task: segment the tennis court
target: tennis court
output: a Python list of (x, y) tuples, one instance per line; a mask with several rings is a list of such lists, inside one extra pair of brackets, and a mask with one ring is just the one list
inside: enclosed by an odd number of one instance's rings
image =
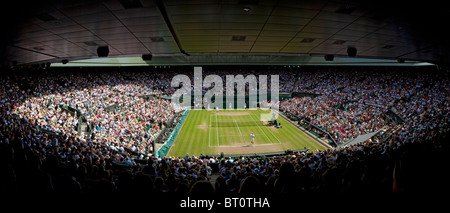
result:
[[(322, 150), (326, 148), (318, 143), (280, 116), (278, 116), (278, 120), (281, 124), (282, 128), (278, 128), (271, 126), (265, 121), (261, 121), (261, 116), (265, 118), (272, 113), (271, 110), (254, 109), (252, 110), (221, 110), (217, 112), (214, 110), (191, 110), (177, 138), (169, 151), (168, 156), (184, 156), (187, 152), (191, 155), (210, 154), (220, 154), (218, 153), (233, 154), (264, 153), (307, 148), (314, 150), (318, 149)], [(254, 144), (251, 144), (251, 133), (255, 134)]]

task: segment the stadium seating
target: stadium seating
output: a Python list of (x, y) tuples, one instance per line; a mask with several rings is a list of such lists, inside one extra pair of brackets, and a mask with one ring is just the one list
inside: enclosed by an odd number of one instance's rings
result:
[[(443, 178), (437, 178), (430, 188), (423, 187), (424, 181), (432, 181), (428, 176), (416, 183), (405, 182), (404, 175), (409, 174), (412, 168), (400, 167), (398, 162), (417, 162), (409, 158), (404, 158), (404, 153), (417, 154), (422, 158), (433, 156), (442, 161), (432, 163), (425, 161), (419, 165), (437, 164), (443, 166), (449, 161), (443, 157), (448, 153), (449, 84), (448, 74), (426, 68), (398, 68), (384, 69), (378, 72), (377, 68), (339, 68), (333, 69), (309, 68), (294, 74), (279, 72), (282, 84), (280, 88), (284, 92), (301, 92), (320, 95), (309, 97), (294, 97), (281, 102), (282, 110), (302, 118), (324, 131), (340, 144), (366, 133), (377, 131), (384, 127), (388, 127), (386, 131), (362, 143), (321, 151), (298, 152), (269, 158), (212, 156), (195, 156), (155, 158), (150, 148), (161, 131), (161, 123), (167, 122), (176, 113), (185, 109), (171, 109), (169, 100), (159, 99), (145, 99), (138, 96), (161, 93), (172, 94), (175, 90), (168, 86), (171, 78), (176, 74), (177, 70), (158, 75), (133, 70), (129, 72), (112, 70), (94, 73), (80, 70), (60, 72), (56, 70), (38, 76), (28, 73), (0, 77), (0, 137), (2, 192), (31, 193), (59, 193), (63, 192), (84, 193), (140, 191), (144, 186), (150, 185), (148, 193), (183, 193), (181, 185), (191, 186), (198, 181), (210, 181), (212, 172), (211, 164), (217, 166), (218, 171), (214, 173), (224, 179), (214, 182), (214, 188), (227, 196), (239, 195), (240, 183), (250, 176), (255, 177), (263, 190), (257, 192), (262, 196), (274, 197), (284, 194), (359, 194), (378, 193), (389, 195), (393, 193), (393, 182), (398, 181), (394, 192), (443, 192), (439, 184), (446, 184)], [(86, 137), (73, 130), (77, 123), (72, 114), (61, 109), (60, 105), (72, 107), (85, 117), (87, 124), (92, 126), (93, 137)], [(389, 122), (386, 115), (402, 117), (403, 122)], [(222, 77), (236, 72), (224, 70), (217, 73)], [(119, 104), (123, 109), (106, 110), (115, 104)], [(272, 74), (263, 70), (251, 74)], [(440, 171), (429, 170), (431, 177)], [(61, 86), (58, 81), (70, 82), (65, 86)], [(291, 175), (296, 181), (291, 181), (286, 175)], [(149, 177), (142, 182), (142, 176)]]

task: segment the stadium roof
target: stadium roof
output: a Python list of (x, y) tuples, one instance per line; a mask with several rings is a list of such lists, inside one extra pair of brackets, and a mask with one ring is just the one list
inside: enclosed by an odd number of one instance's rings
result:
[[(341, 58), (349, 58), (388, 59), (392, 61), (424, 61), (434, 63), (449, 63), (449, 31), (444, 27), (449, 13), (444, 0), (439, 5), (416, 1), (406, 3), (389, 1), (337, 1), (315, 0), (308, 1), (288, 0), (188, 0), (130, 0), (64, 1), (36, 1), (29, 3), (17, 0), (2, 8), (2, 25), (7, 28), (6, 38), (2, 40), (2, 64), (13, 64), (60, 63), (66, 59), (69, 63), (79, 60), (93, 59), (98, 60), (98, 47), (107, 46), (109, 51), (108, 57), (140, 57), (144, 54), (151, 55), (151, 60), (145, 61), (150, 64), (168, 60), (168, 64), (197, 64), (226, 61), (239, 64), (264, 64), (271, 62), (295, 63), (297, 59), (304, 63), (321, 59), (326, 55), (335, 55), (334, 62)], [(349, 51), (356, 51), (356, 56), (349, 56)]]
[(312, 56), (297, 56), (261, 55), (253, 55), (245, 57), (242, 55), (224, 55), (211, 57), (207, 55), (205, 56), (197, 55), (199, 56), (164, 56), (156, 57), (150, 61), (145, 61), (140, 57), (117, 57), (95, 58), (76, 60), (66, 63), (59, 62), (51, 63), (51, 67), (102, 67), (133, 66), (158, 66), (199, 65), (197, 66), (206, 65), (262, 65), (289, 66), (433, 66), (435, 65), (427, 62), (407, 61), (400, 63), (396, 60), (386, 59), (374, 59), (346, 57), (336, 58), (332, 61), (328, 61), (324, 60), (324, 57)]

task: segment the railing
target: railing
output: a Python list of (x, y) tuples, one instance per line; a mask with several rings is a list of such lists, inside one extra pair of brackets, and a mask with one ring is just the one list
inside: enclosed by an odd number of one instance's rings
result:
[(389, 109), (385, 114), (384, 112), (384, 116), (386, 120), (390, 123), (395, 125), (399, 124), (403, 124), (405, 122), (404, 118), (401, 117), (401, 116)]
[[(77, 115), (78, 122), (77, 131), (80, 135), (83, 135), (83, 132), (85, 137), (89, 137), (89, 136), (91, 132), (91, 126), (88, 125), (84, 114), (81, 113), (81, 111), (70, 106), (62, 105), (64, 106), (60, 106), (61, 109), (66, 112), (72, 115), (73, 116)], [(84, 127), (85, 129), (81, 128)]]
[[(173, 130), (166, 139), (164, 143), (155, 153), (155, 157), (165, 157), (173, 144), (184, 122), (190, 110), (191, 109), (188, 109), (184, 111), (179, 122), (178, 122)], [(163, 132), (160, 133), (160, 134), (161, 135)]]
[(292, 97), (298, 97), (300, 98), (305, 97), (309, 97), (314, 98), (321, 95), (321, 94), (312, 93), (308, 92), (292, 92)]
[(284, 114), (291, 119), (296, 119), (299, 125), (303, 126), (305, 129), (309, 130), (309, 127), (317, 131), (314, 133), (318, 134), (319, 131), (319, 136), (326, 137), (330, 140), (331, 140), (332, 144), (331, 145), (335, 147), (339, 145), (338, 144), (334, 139), (328, 132), (317, 126), (308, 121), (293, 114), (287, 111), (283, 111), (283, 115)]
[[(316, 135), (319, 135), (319, 137), (327, 137), (332, 142), (331, 145), (335, 147), (339, 145), (338, 144), (334, 139), (328, 132), (306, 120), (295, 115), (287, 111), (283, 111), (284, 114), (289, 117), (292, 118), (296, 119), (299, 125), (303, 126), (305, 129), (310, 130), (309, 127), (316, 131), (310, 132)], [(319, 94), (307, 92), (292, 92), (292, 97), (298, 97), (302, 98), (303, 97), (309, 97), (314, 98), (323, 94)], [(320, 134), (316, 133), (319, 132)]]

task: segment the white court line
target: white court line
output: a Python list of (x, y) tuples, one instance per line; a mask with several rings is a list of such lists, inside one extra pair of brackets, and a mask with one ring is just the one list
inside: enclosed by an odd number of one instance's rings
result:
[[(255, 120), (252, 122), (256, 122), (255, 123), (258, 127), (263, 133), (272, 145), (273, 143), (272, 142), (262, 129)], [(250, 114), (252, 117), (253, 119), (253, 114)]]
[[(275, 135), (274, 134), (270, 129), (269, 131), (272, 135), (273, 136), (277, 139), (278, 143), (281, 144), (281, 142), (277, 136)], [(252, 114), (252, 116), (253, 116), (253, 115)], [(256, 115), (255, 114), (255, 116), (256, 116)]]
[(264, 146), (277, 145), (275, 144), (255, 144), (253, 145), (250, 144), (246, 145), (230, 145), (214, 146), (210, 146), (213, 147), (251, 147), (260, 146)]
[(209, 117), (209, 126), (208, 130), (209, 136), (209, 141), (208, 146), (211, 147), (210, 138), (211, 140), (211, 114)]
[(242, 133), (237, 122), (236, 121), (235, 119), (234, 121), (238, 129), (241, 136), (242, 136)]
[[(218, 146), (220, 146), (220, 142), (218, 128), (216, 128), (217, 138), (217, 142)], [(217, 114), (215, 115), (216, 119), (216, 123), (218, 123), (217, 118)]]
[[(232, 136), (245, 136), (243, 135), (219, 135), (219, 137), (223, 137)], [(262, 134), (254, 134), (255, 136), (260, 135), (264, 135)]]

